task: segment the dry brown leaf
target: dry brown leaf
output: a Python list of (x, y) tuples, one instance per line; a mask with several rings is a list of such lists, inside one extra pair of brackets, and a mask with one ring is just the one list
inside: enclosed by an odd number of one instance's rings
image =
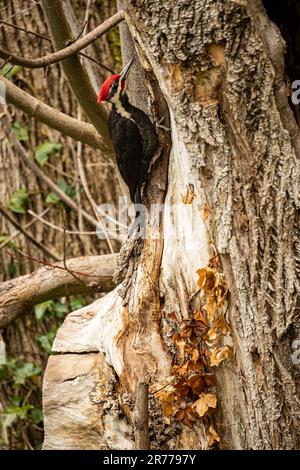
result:
[(174, 388), (176, 392), (178, 399), (182, 399), (182, 398), (187, 396), (190, 391), (190, 389), (185, 379), (181, 378), (174, 384)]
[(207, 333), (208, 340), (211, 342), (212, 341), (216, 340), (218, 337), (219, 336), (215, 328), (210, 328)]
[(174, 375), (183, 376), (186, 374), (189, 369), (189, 365), (187, 361), (185, 364), (179, 365), (174, 365), (172, 369), (172, 372)]
[(215, 375), (210, 373), (206, 373), (204, 376), (204, 381), (207, 387), (209, 387), (216, 386), (217, 384), (216, 380)]
[(194, 402), (193, 407), (201, 417), (205, 415), (209, 408), (216, 408), (217, 404), (217, 398), (215, 394), (211, 393), (206, 394), (202, 392), (198, 400)]
[(176, 342), (179, 351), (179, 355), (181, 360), (184, 360), (185, 356), (185, 350), (186, 346), (187, 346), (185, 341), (181, 340), (182, 341), (177, 341), (177, 344)]
[(191, 358), (193, 362), (197, 362), (199, 358), (199, 353), (198, 349), (193, 349), (192, 352)]
[(199, 374), (194, 374), (189, 378), (187, 382), (188, 386), (192, 389), (192, 392), (198, 396), (203, 388), (204, 384), (203, 376)]
[(231, 359), (233, 354), (233, 348), (227, 345), (219, 348), (215, 348), (211, 350), (210, 363), (211, 366), (219, 366), (221, 362), (225, 360), (226, 359)]
[(180, 410), (176, 412), (175, 416), (174, 416), (176, 420), (180, 421), (184, 424), (190, 427), (191, 427), (196, 420), (197, 419), (193, 411), (191, 406), (187, 406), (183, 409), (180, 409)]
[(175, 402), (176, 396), (175, 392), (165, 391), (164, 390), (157, 393), (157, 397), (161, 400), (163, 411), (163, 412), (166, 417), (174, 415), (177, 410), (175, 406)]
[(203, 307), (203, 311), (204, 309), (207, 313), (208, 318), (209, 322), (213, 322), (215, 318), (217, 310), (217, 305), (214, 299), (214, 295), (210, 295), (208, 299), (206, 304)]
[(207, 269), (203, 268), (198, 270), (197, 269), (197, 273), (199, 277), (197, 281), (197, 283), (200, 289), (202, 289), (204, 286), (206, 281)]
[(203, 312), (201, 310), (197, 310), (195, 311), (194, 312), (194, 318), (196, 321), (200, 321), (203, 325), (207, 325), (207, 321), (205, 317)]
[(213, 425), (210, 425), (209, 428), (207, 436), (207, 442), (209, 447), (210, 447), (220, 442), (220, 437), (216, 431)]

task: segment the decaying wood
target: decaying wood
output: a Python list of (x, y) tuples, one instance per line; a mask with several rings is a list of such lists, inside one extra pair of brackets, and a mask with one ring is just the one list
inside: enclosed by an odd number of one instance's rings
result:
[(23, 314), (31, 310), (32, 306), (50, 299), (77, 294), (90, 293), (96, 290), (100, 292), (108, 292), (115, 287), (112, 279), (116, 264), (117, 255), (104, 255), (100, 256), (95, 256), (75, 258), (67, 261), (68, 270), (75, 272), (78, 279), (68, 272), (64, 270), (63, 263), (59, 263), (56, 265), (41, 268), (34, 272), (5, 282), (0, 285), (0, 329), (4, 328), (18, 317)]
[[(44, 450), (66, 449), (83, 450), (88, 449), (92, 450), (107, 449), (131, 450), (135, 447), (130, 425), (123, 414), (115, 398), (117, 383), (114, 375), (101, 355), (95, 353), (58, 355), (50, 357), (47, 367), (43, 387), (43, 394), (45, 398), (43, 407), (45, 419), (45, 437)], [(56, 419), (59, 413), (60, 418)]]

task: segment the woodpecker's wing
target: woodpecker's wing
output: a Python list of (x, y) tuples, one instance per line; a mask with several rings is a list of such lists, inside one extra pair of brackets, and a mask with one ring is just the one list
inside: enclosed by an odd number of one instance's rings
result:
[(109, 124), (110, 135), (115, 149), (118, 168), (123, 179), (129, 188), (131, 200), (134, 201), (134, 199), (139, 180), (140, 167), (143, 156), (142, 140), (138, 126), (131, 119), (115, 116), (115, 112), (111, 112)]

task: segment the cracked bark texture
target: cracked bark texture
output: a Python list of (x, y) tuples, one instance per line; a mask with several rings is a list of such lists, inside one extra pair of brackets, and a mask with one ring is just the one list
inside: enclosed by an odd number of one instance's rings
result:
[[(132, 406), (134, 382), (141, 375), (151, 381), (162, 380), (169, 375), (172, 356), (172, 347), (167, 329), (167, 314), (175, 310), (182, 320), (189, 318), (189, 308), (196, 289), (196, 270), (207, 265), (209, 254), (209, 240), (213, 239), (221, 256), (223, 269), (230, 292), (228, 315), (235, 355), (234, 359), (218, 369), (218, 421), (224, 449), (299, 449), (299, 368), (292, 360), (294, 340), (299, 339), (299, 279), (300, 263), (299, 226), (299, 133), (288, 106), (288, 91), (283, 78), (283, 44), (279, 31), (269, 20), (259, 0), (187, 0), (158, 2), (154, 0), (121, 0), (127, 14), (127, 22), (146, 76), (150, 77), (153, 70), (170, 112), (172, 147), (170, 154), (164, 223), (152, 223), (150, 236), (155, 228), (163, 232), (157, 243), (147, 239), (137, 270), (136, 282), (125, 309), (116, 290), (83, 309), (70, 314), (58, 334), (54, 344), (54, 351), (73, 353), (100, 352), (115, 371), (124, 393), (119, 392), (122, 425), (126, 427)], [(151, 444), (153, 448), (186, 449), (206, 449), (205, 431), (200, 424), (194, 424), (193, 429), (178, 425), (175, 430), (154, 419), (159, 413), (150, 399)], [(113, 430), (114, 422), (110, 422), (99, 434), (98, 447), (120, 448), (120, 443), (114, 444), (104, 439), (105, 429)], [(154, 202), (162, 183), (156, 171), (151, 180), (150, 201)], [(190, 204), (184, 204), (181, 197), (192, 187), (195, 196)], [(61, 445), (58, 439), (54, 442), (48, 427), (45, 448)], [(90, 449), (89, 428), (85, 427), (85, 446)], [(209, 217), (204, 221), (203, 204), (209, 208)], [(76, 447), (76, 436), (64, 448)], [(129, 448), (133, 445), (131, 436), (124, 447)], [(160, 291), (152, 287), (158, 279)], [(84, 394), (92, 384), (87, 382)], [(90, 413), (91, 424), (95, 415)]]

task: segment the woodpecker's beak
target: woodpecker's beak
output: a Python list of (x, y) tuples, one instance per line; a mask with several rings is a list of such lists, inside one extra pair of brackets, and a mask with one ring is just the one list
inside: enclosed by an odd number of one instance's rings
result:
[(131, 59), (126, 66), (125, 66), (120, 75), (121, 80), (123, 80), (127, 78), (127, 76), (132, 64), (133, 64), (134, 60), (134, 58), (131, 58)]

